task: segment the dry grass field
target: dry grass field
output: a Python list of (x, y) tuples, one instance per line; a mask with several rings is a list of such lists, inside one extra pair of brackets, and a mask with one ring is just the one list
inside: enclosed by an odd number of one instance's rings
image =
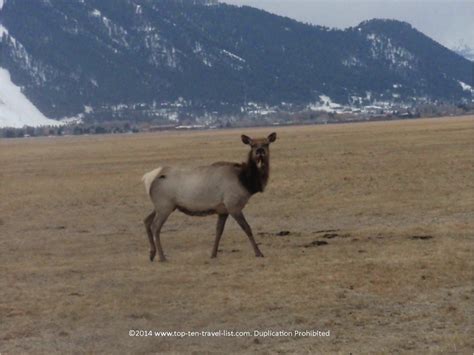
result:
[[(175, 211), (163, 228), (162, 239), (168, 263), (148, 261), (149, 246), (142, 220), (152, 208), (141, 181), (142, 174), (162, 164), (202, 165), (221, 160), (243, 161), (248, 149), (240, 142), (240, 133), (261, 137), (271, 132), (272, 128), (197, 132), (167, 132), (151, 134), (0, 140), (0, 353), (204, 352), (329, 353), (473, 353), (474, 346), (474, 117), (463, 117), (391, 122), (276, 128), (278, 139), (272, 146), (272, 171), (267, 191), (252, 198), (244, 211), (266, 258), (255, 258), (248, 240), (233, 220), (229, 219), (217, 259), (210, 259), (217, 217), (190, 217)], [(219, 330), (330, 330), (330, 337), (140, 337), (129, 337), (129, 329), (184, 331)]]

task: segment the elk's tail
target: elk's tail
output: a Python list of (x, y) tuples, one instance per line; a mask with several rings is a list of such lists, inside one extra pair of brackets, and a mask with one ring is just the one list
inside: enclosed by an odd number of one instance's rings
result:
[(157, 177), (159, 175), (163, 168), (162, 167), (158, 167), (158, 168), (151, 171), (143, 175), (142, 180), (143, 181), (145, 185), (146, 193), (150, 196), (152, 184)]

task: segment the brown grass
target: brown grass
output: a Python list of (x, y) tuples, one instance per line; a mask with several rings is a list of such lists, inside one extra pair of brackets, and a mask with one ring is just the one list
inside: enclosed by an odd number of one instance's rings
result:
[[(255, 259), (249, 242), (233, 220), (228, 222), (218, 259), (210, 260), (216, 217), (195, 218), (174, 212), (163, 229), (162, 239), (169, 263), (148, 262), (148, 245), (142, 220), (151, 208), (140, 179), (143, 173), (161, 164), (205, 164), (218, 160), (241, 161), (247, 153), (237, 130), (206, 132), (0, 140), (0, 353), (37, 352), (240, 352), (399, 353), (458, 352), (472, 353), (474, 346), (474, 117), (393, 122), (278, 128), (278, 140), (272, 147), (272, 176), (266, 193), (253, 196), (245, 212), (266, 257)], [(184, 338), (128, 337), (129, 329), (160, 330), (295, 330), (319, 329), (332, 331), (330, 338), (306, 337), (188, 337)], [(272, 129), (244, 130), (249, 135), (267, 135)], [(327, 241), (327, 245), (311, 246), (313, 241)], [(291, 231), (288, 236), (275, 236), (279, 231)], [(415, 236), (432, 236), (427, 239), (411, 238)]]

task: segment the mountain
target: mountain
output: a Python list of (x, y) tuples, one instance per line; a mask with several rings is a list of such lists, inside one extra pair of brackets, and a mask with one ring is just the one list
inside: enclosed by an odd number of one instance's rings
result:
[(7, 69), (13, 81), (47, 117), (58, 118), (81, 115), (90, 120), (175, 118), (176, 111), (199, 115), (213, 112), (217, 114), (239, 112), (247, 104), (303, 108), (326, 97), (341, 104), (359, 104), (377, 101), (411, 102), (415, 100), (453, 102), (472, 101), (472, 92), (465, 87), (473, 87), (473, 63), (429, 38), (407, 23), (391, 20), (369, 20), (349, 29), (339, 30), (305, 24), (246, 6), (238, 7), (207, 0), (5, 0), (0, 12), (0, 67)]
[(452, 48), (453, 51), (458, 54), (471, 61), (474, 61), (474, 49), (469, 46), (465, 44), (460, 44), (456, 47)]
[(40, 126), (57, 126), (62, 124), (62, 123), (45, 117), (21, 92), (20, 88), (16, 86), (11, 82), (9, 74), (7, 70), (0, 68), (0, 127), (6, 127), (21, 128), (24, 126), (29, 126), (33, 127)]

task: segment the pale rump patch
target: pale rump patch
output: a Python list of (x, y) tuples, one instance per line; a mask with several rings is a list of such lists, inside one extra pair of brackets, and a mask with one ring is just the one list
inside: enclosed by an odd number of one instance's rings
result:
[(162, 167), (158, 167), (158, 168), (151, 171), (147, 173), (142, 177), (142, 181), (144, 182), (146, 191), (147, 194), (150, 195), (150, 189), (153, 182), (163, 169)]

